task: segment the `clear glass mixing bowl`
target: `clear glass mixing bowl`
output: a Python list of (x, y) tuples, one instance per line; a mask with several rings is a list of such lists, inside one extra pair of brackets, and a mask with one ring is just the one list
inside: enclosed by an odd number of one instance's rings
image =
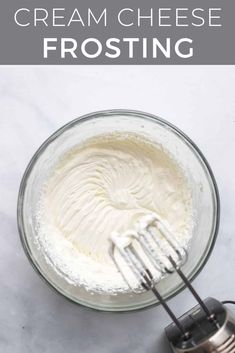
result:
[[(36, 211), (41, 189), (48, 176), (62, 155), (71, 148), (87, 139), (101, 134), (113, 132), (134, 132), (163, 145), (180, 163), (187, 173), (192, 190), (196, 224), (187, 262), (183, 267), (183, 271), (189, 279), (193, 279), (203, 267), (206, 262), (213, 247), (218, 229), (219, 219), (219, 199), (216, 184), (210, 168), (204, 157), (195, 144), (182, 132), (167, 122), (155, 116), (137, 111), (123, 110), (112, 110), (93, 113), (79, 118), (69, 123), (60, 129), (45, 141), (33, 157), (26, 170), (21, 183), (18, 200), (18, 227), (24, 249), (32, 265), (44, 280), (61, 294), (74, 302), (95, 309), (109, 311), (129, 311), (149, 307), (158, 303), (152, 293), (132, 294), (125, 293), (116, 295), (107, 295), (99, 293), (89, 293), (85, 288), (72, 285), (54, 271), (52, 267), (47, 263), (43, 254), (35, 243), (36, 231)], [(177, 274), (173, 274), (160, 281), (158, 288), (165, 298), (173, 297), (184, 287), (182, 282)]]

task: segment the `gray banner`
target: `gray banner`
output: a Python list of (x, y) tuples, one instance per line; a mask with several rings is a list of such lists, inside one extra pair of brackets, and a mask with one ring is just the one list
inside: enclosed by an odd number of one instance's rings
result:
[(38, 1), (20, 0), (1, 1), (0, 10), (0, 64), (10, 65), (15, 64), (76, 64), (154, 64), (235, 64), (235, 0), (144, 0), (117, 0), (42, 0)]

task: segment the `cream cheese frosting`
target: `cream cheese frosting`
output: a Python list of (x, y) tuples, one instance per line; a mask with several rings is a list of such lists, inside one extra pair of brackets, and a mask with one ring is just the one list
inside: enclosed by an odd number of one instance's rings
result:
[(123, 134), (116, 133), (97, 137), (89, 140), (66, 153), (61, 159), (48, 179), (42, 192), (39, 210), (39, 221), (38, 240), (42, 247), (46, 257), (55, 270), (75, 285), (84, 285), (88, 290), (110, 292), (115, 292), (127, 289), (123, 279), (112, 262), (108, 252), (110, 241), (110, 236), (113, 231), (122, 232), (131, 228), (142, 216), (155, 212), (161, 216), (170, 226), (175, 235), (182, 245), (187, 244), (192, 234), (192, 226), (193, 220), (191, 191), (185, 173), (179, 165), (163, 147), (140, 136), (129, 133)]

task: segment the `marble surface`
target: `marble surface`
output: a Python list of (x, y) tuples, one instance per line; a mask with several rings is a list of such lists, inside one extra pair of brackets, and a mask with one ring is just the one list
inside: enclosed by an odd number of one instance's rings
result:
[[(92, 111), (113, 108), (127, 108), (146, 111), (163, 117), (182, 129), (197, 143), (208, 159), (216, 177), (221, 195), (221, 224), (218, 239), (212, 255), (204, 269), (193, 283), (203, 297), (214, 296), (220, 299), (235, 298), (235, 283), (234, 279), (235, 259), (235, 166), (234, 162), (235, 142), (235, 100), (234, 96), (235, 76), (235, 67), (134, 67), (95, 67), (0, 67), (0, 165), (0, 214), (1, 226), (0, 249), (0, 353), (76, 353), (116, 353), (127, 352), (166, 353), (170, 351), (163, 334), (163, 328), (170, 321), (161, 307), (131, 314), (108, 314), (91, 311), (77, 306), (67, 301), (47, 287), (31, 267), (23, 252), (18, 235), (16, 221), (16, 205), (18, 188), (24, 170), (31, 156), (43, 141), (59, 127), (75, 117)], [(169, 302), (177, 314), (183, 313), (193, 305), (194, 301), (186, 290)]]

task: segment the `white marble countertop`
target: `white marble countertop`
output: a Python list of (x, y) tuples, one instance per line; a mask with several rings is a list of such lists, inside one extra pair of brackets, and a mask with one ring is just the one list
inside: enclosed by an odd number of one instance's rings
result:
[[(221, 224), (218, 239), (213, 252), (204, 269), (194, 282), (202, 297), (214, 296), (220, 299), (235, 299), (235, 283), (234, 279), (235, 259), (235, 166), (234, 162), (235, 148), (235, 67), (160, 67), (125, 67), (83, 66), (75, 67), (0, 67), (0, 112), (1, 116), (0, 137), (0, 212), (1, 226), (0, 249), (0, 353), (76, 353), (117, 353), (121, 352), (150, 353), (170, 353), (163, 334), (163, 328), (169, 323), (169, 319), (161, 307), (129, 314), (108, 314), (91, 311), (71, 303), (56, 294), (44, 284), (31, 267), (22, 249), (18, 235), (16, 221), (16, 205), (18, 188), (24, 170), (30, 158), (42, 142), (59, 127), (75, 117), (97, 110), (116, 108), (127, 108), (149, 112), (161, 116), (179, 127), (195, 141), (208, 159), (216, 177), (221, 197)], [(169, 302), (177, 314), (181, 314), (193, 305), (194, 301), (186, 290)]]

